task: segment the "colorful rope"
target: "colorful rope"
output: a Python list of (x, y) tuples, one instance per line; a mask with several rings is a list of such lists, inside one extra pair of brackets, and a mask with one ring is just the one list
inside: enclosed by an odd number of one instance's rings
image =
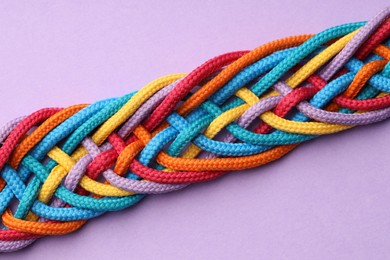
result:
[(321, 135), (339, 132), (360, 125), (366, 125), (390, 118), (390, 50), (389, 46), (390, 24), (390, 8), (387, 8), (370, 21), (340, 25), (314, 35), (293, 36), (270, 42), (251, 51), (241, 51), (224, 54), (209, 60), (187, 75), (175, 74), (159, 78), (138, 91), (119, 98), (108, 99), (89, 105), (77, 105), (66, 108), (44, 108), (27, 116), (13, 120), (0, 129), (0, 191), (0, 211), (2, 215), (2, 228), (0, 232), (0, 252), (20, 250), (42, 236), (66, 234), (78, 229), (88, 220), (109, 211), (119, 210), (132, 206), (148, 194), (159, 194), (181, 189), (192, 183), (212, 180), (232, 170), (239, 170), (259, 166), (280, 158), (302, 143)]

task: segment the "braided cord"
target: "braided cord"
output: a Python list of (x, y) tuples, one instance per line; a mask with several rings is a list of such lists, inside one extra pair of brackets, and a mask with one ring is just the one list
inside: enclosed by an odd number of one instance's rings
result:
[(0, 212), (2, 216), (0, 235), (0, 252), (16, 251), (29, 245), (42, 236), (67, 234), (80, 228), (89, 220), (110, 211), (121, 210), (137, 203), (147, 194), (159, 194), (179, 190), (193, 183), (214, 180), (229, 171), (256, 167), (277, 160), (304, 142), (325, 134), (330, 134), (381, 121), (390, 117), (390, 41), (390, 8), (386, 8), (370, 21), (340, 25), (314, 35), (293, 36), (270, 42), (250, 51), (240, 51), (222, 54), (207, 61), (188, 74), (174, 74), (156, 79), (136, 92), (90, 104), (73, 105), (67, 108), (44, 108), (29, 115), (12, 120), (0, 129)]

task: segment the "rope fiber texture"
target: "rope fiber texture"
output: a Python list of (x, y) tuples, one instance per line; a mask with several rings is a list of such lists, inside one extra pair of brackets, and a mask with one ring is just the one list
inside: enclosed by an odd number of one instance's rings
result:
[(382, 121), (390, 117), (390, 40), (390, 8), (386, 8), (370, 21), (345, 24), (328, 29), (315, 35), (303, 35), (288, 37), (265, 44), (251, 51), (240, 51), (223, 54), (207, 61), (188, 74), (173, 74), (154, 80), (140, 90), (121, 97), (103, 100), (90, 105), (84, 104), (63, 108), (44, 108), (29, 115), (12, 120), (0, 129), (0, 211), (1, 215), (0, 252), (8, 252), (22, 249), (42, 236), (67, 234), (81, 228), (88, 219), (97, 217), (108, 211), (116, 211), (132, 206), (148, 194), (159, 194), (179, 190), (193, 183), (214, 180), (229, 171), (256, 167), (279, 159), (302, 143), (322, 135), (343, 131), (353, 127)]

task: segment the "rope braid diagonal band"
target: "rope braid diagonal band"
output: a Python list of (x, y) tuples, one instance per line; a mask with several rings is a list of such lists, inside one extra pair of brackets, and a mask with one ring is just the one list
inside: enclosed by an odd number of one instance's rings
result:
[(83, 226), (88, 219), (97, 217), (108, 211), (116, 211), (132, 206), (148, 194), (159, 194), (179, 190), (193, 183), (213, 180), (229, 171), (256, 167), (281, 158), (302, 143), (322, 135), (343, 131), (359, 125), (366, 125), (390, 118), (390, 40), (390, 8), (386, 8), (370, 21), (340, 25), (314, 35), (293, 36), (270, 42), (250, 51), (231, 52), (212, 58), (188, 74), (173, 74), (155, 80), (137, 92), (91, 104), (76, 105), (66, 108), (44, 108), (29, 115), (12, 120), (0, 129), (0, 212), (2, 216), (0, 235), (0, 252), (18, 251), (43, 236), (67, 234)]

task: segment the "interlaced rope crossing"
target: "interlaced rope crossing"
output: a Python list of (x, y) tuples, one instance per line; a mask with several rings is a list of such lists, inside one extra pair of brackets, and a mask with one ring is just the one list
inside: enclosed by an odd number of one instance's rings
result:
[(119, 98), (108, 99), (89, 105), (77, 105), (66, 108), (44, 108), (29, 115), (13, 120), (0, 129), (0, 211), (2, 215), (2, 228), (0, 232), (0, 252), (8, 252), (23, 248), (43, 236), (65, 234), (77, 230), (88, 220), (109, 211), (119, 210), (132, 206), (148, 194), (158, 194), (178, 190), (192, 183), (212, 180), (230, 171), (256, 167), (278, 159), (302, 143), (319, 136), (381, 121), (390, 117), (390, 47), (390, 8), (386, 8), (370, 21), (346, 24), (331, 28), (315, 35), (292, 36), (268, 43), (253, 50), (232, 52), (212, 58), (188, 74), (174, 74), (157, 79), (138, 91)]

